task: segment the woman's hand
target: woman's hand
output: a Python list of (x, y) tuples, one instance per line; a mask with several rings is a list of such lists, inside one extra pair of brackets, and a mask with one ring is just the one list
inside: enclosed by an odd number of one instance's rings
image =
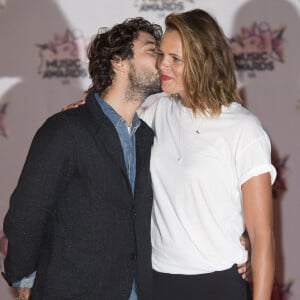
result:
[(85, 100), (79, 100), (79, 101), (72, 103), (62, 109), (61, 111), (65, 111), (71, 109), (73, 109), (79, 107), (81, 105), (85, 104)]
[(246, 280), (247, 281), (251, 281), (251, 274), (252, 276), (251, 267), (251, 245), (249, 237), (247, 232), (246, 229), (242, 235), (241, 234), (240, 240), (241, 244), (248, 252), (248, 259), (245, 263), (241, 264), (238, 265), (238, 271), (240, 275), (241, 273), (242, 278)]

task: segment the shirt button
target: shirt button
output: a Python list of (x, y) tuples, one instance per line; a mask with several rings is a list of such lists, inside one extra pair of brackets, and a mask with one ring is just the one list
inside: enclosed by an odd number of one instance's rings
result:
[(134, 209), (132, 209), (131, 212), (133, 216), (136, 216), (136, 210)]

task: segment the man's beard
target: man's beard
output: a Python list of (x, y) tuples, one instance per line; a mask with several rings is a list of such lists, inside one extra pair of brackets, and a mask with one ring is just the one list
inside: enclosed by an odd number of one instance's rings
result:
[(127, 88), (126, 99), (129, 101), (141, 101), (141, 104), (149, 96), (153, 94), (161, 92), (161, 85), (159, 75), (158, 73), (154, 73), (148, 69), (144, 67), (138, 74), (135, 67), (132, 63), (131, 68), (129, 75), (129, 81), (130, 81), (128, 89)]

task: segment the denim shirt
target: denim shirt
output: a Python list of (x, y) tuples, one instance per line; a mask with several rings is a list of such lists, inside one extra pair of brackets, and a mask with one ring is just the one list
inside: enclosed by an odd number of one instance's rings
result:
[[(95, 93), (95, 97), (102, 110), (106, 116), (110, 119), (114, 126), (118, 134), (121, 144), (123, 152), (127, 173), (131, 188), (132, 194), (134, 194), (134, 190), (136, 173), (136, 162), (135, 133), (139, 126), (141, 122), (136, 113), (135, 114), (129, 131), (126, 122), (111, 106), (101, 99), (97, 93)], [(19, 281), (12, 284), (13, 287), (18, 288), (32, 288), (36, 274), (36, 272), (34, 272), (28, 276), (23, 278)]]
[(138, 117), (135, 113), (130, 129), (127, 126), (126, 122), (111, 106), (101, 99), (97, 93), (95, 93), (95, 97), (102, 110), (106, 116), (110, 119), (114, 126), (118, 134), (121, 144), (122, 148), (128, 177), (131, 187), (132, 192), (134, 195), (134, 191), (136, 172), (136, 156), (135, 137), (135, 133), (141, 123), (140, 119)]

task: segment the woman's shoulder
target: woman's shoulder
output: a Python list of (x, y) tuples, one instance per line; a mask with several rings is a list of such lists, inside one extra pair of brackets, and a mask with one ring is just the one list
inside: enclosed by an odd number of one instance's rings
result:
[(161, 107), (161, 104), (166, 101), (169, 102), (169, 98), (168, 94), (164, 93), (160, 93), (149, 96), (148, 98), (147, 98), (138, 110), (138, 114), (140, 118), (146, 122), (150, 127), (153, 127), (153, 121), (155, 117), (158, 107)]
[(228, 119), (227, 126), (229, 123), (228, 130), (232, 136), (232, 140), (237, 141), (239, 145), (244, 145), (245, 147), (250, 144), (251, 144), (255, 141), (262, 139), (269, 143), (269, 137), (259, 118), (253, 113), (242, 105), (238, 103), (234, 103), (229, 106), (228, 111)]
[(141, 106), (141, 109), (146, 110), (148, 107), (156, 105), (161, 101), (163, 101), (165, 99), (169, 99), (169, 95), (167, 93), (161, 92), (162, 93), (158, 93), (151, 95), (145, 99)]
[(223, 113), (233, 120), (239, 124), (239, 126), (261, 126), (261, 123), (257, 116), (241, 104), (239, 103), (233, 102), (229, 107), (224, 110), (223, 109)]

